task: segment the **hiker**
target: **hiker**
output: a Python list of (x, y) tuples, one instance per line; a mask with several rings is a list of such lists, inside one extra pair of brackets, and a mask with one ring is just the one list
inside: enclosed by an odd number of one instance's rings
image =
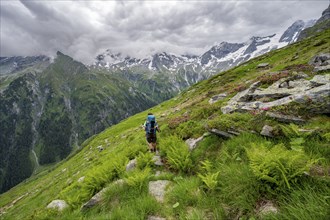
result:
[(148, 113), (147, 119), (143, 126), (146, 132), (146, 139), (149, 147), (149, 151), (152, 152), (156, 152), (156, 143), (157, 139), (156, 134), (157, 131), (160, 132), (160, 130), (156, 121), (156, 120), (155, 116), (152, 113)]

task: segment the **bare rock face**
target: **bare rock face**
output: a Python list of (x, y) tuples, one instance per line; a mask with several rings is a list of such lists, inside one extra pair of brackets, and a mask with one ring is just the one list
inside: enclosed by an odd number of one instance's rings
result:
[(164, 197), (166, 188), (170, 182), (171, 181), (165, 180), (159, 180), (157, 181), (153, 181), (149, 182), (149, 193), (156, 198), (157, 201), (162, 203), (163, 201), (164, 203)]
[(51, 209), (58, 209), (56, 210), (61, 211), (68, 207), (68, 203), (67, 205), (66, 201), (62, 200), (54, 200), (46, 206), (48, 207), (46, 208)]

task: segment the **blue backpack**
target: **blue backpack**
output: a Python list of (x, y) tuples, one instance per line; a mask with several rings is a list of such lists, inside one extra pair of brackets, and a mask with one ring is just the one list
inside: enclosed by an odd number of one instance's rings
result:
[(148, 115), (147, 119), (146, 124), (145, 130), (147, 134), (156, 134), (156, 128), (155, 130), (156, 124), (156, 120), (154, 115)]

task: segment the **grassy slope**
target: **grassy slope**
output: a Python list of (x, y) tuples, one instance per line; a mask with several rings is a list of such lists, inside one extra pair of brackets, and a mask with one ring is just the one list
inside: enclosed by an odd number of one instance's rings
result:
[[(1, 195), (0, 207), (6, 206), (19, 197), (25, 195), (12, 207), (7, 209), (5, 214), (0, 217), (4, 219), (45, 219), (49, 218), (68, 219), (86, 218), (97, 219), (145, 219), (149, 213), (169, 218), (192, 219), (231, 219), (239, 217), (246, 220), (250, 217), (260, 218), (255, 210), (262, 203), (267, 200), (272, 200), (280, 210), (279, 215), (266, 215), (264, 219), (325, 219), (329, 212), (329, 177), (299, 177), (290, 182), (290, 188), (258, 179), (252, 168), (247, 152), (253, 152), (254, 144), (258, 146), (267, 145), (269, 149), (276, 149), (275, 145), (281, 143), (285, 145), (283, 152), (288, 153), (283, 157), (290, 158), (290, 138), (282, 137), (270, 140), (251, 134), (243, 134), (230, 140), (224, 140), (212, 135), (206, 137), (196, 150), (183, 156), (187, 156), (187, 163), (177, 167), (170, 162), (170, 157), (174, 157), (168, 149), (172, 145), (171, 140), (176, 140), (177, 148), (182, 145), (181, 138), (198, 137), (207, 131), (205, 126), (217, 128), (233, 127), (239, 130), (255, 130), (259, 132), (263, 124), (270, 124), (281, 127), (277, 122), (265, 118), (262, 113), (254, 115), (248, 113), (242, 114), (222, 115), (220, 111), (221, 106), (240, 89), (248, 86), (259, 77), (270, 72), (288, 69), (290, 73), (301, 70), (299, 64), (306, 64), (316, 53), (327, 52), (330, 47), (330, 30), (317, 36), (256, 58), (244, 64), (195, 85), (175, 98), (144, 112), (137, 114), (85, 141), (81, 151), (47, 170), (41, 172)], [(124, 170), (127, 161), (139, 155), (141, 161), (148, 159), (148, 153), (140, 154), (147, 151), (141, 124), (150, 110), (158, 117), (163, 132), (159, 134), (159, 145), (165, 158), (169, 161), (163, 170), (165, 174), (155, 177), (146, 174), (148, 169), (141, 167), (143, 171), (127, 174)], [(330, 150), (324, 135), (330, 132), (330, 121), (328, 116), (313, 116), (306, 112), (305, 116), (310, 118), (310, 122), (300, 127), (307, 128), (320, 127), (316, 135), (305, 139), (303, 156), (314, 159), (325, 158), (318, 161), (320, 167), (330, 166)], [(119, 187), (113, 186), (107, 191), (104, 204), (82, 214), (78, 207), (100, 189), (118, 178), (138, 179), (133, 183)], [(164, 205), (159, 205), (147, 192), (147, 182), (151, 179), (168, 179), (173, 181), (171, 193), (167, 195)], [(54, 199), (64, 199), (69, 203), (71, 208), (62, 214), (45, 210), (46, 205)], [(209, 97), (225, 91), (230, 97), (213, 105), (208, 104)], [(265, 70), (256, 69), (257, 64), (269, 62), (272, 68)], [(210, 168), (200, 168), (199, 164), (207, 159), (211, 162)], [(101, 144), (106, 150), (100, 152), (95, 148)], [(304, 68), (304, 72), (311, 76), (313, 75), (309, 68)], [(76, 181), (84, 175), (85, 179), (81, 184)], [(198, 175), (211, 178), (209, 182)], [(265, 149), (265, 159), (270, 153)], [(213, 188), (211, 182), (215, 183)]]

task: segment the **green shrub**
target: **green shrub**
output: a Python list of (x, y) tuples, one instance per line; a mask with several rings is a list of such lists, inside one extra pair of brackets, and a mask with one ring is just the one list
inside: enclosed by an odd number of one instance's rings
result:
[(164, 138), (160, 144), (160, 149), (165, 156), (167, 157), (167, 161), (171, 168), (177, 171), (187, 173), (191, 170), (193, 166), (190, 152), (189, 151), (188, 146), (185, 144), (186, 143), (176, 136), (172, 136), (170, 137)]
[(310, 160), (303, 152), (299, 151), (295, 151), (287, 150), (282, 143), (269, 149), (263, 145), (259, 145), (252, 144), (251, 148), (247, 150), (247, 154), (250, 161), (249, 165), (255, 175), (259, 180), (263, 182), (265, 187), (268, 192), (274, 193), (273, 189), (283, 191), (287, 189), (290, 189), (293, 184), (297, 183), (298, 179), (303, 176), (305, 172), (308, 172), (311, 166), (315, 161)]

